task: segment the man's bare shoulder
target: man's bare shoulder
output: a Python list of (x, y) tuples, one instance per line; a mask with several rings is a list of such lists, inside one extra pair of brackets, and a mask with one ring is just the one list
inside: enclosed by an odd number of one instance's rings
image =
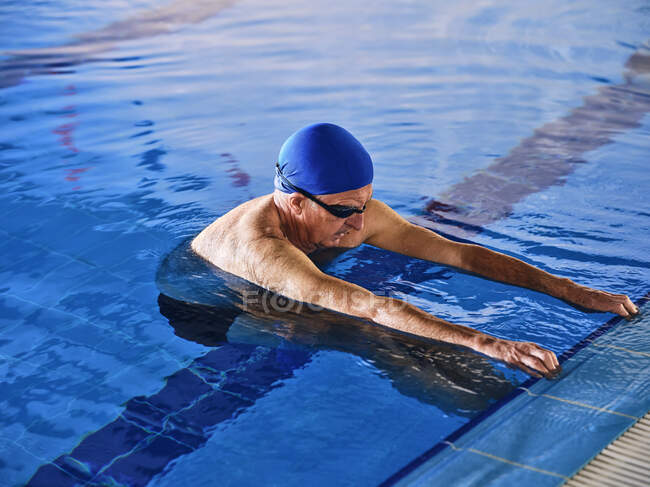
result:
[(377, 199), (373, 199), (368, 202), (366, 213), (367, 214), (363, 237), (363, 242), (368, 243), (379, 234), (390, 233), (399, 233), (400, 229), (404, 228), (411, 224), (401, 216), (387, 204)]
[(295, 296), (297, 291), (286, 286), (286, 276), (293, 275), (296, 281), (302, 282), (318, 273), (317, 269), (305, 254), (288, 241), (280, 227), (280, 220), (271, 194), (247, 202), (235, 208), (216, 220), (199, 234), (192, 242), (192, 249), (200, 256), (223, 270), (266, 288), (281, 293), (292, 292)]
[(265, 195), (246, 202), (234, 208), (214, 221), (195, 237), (191, 244), (194, 252), (215, 265), (229, 271), (234, 267), (234, 261), (239, 260), (243, 251), (265, 239), (283, 238), (278, 215), (271, 195)]

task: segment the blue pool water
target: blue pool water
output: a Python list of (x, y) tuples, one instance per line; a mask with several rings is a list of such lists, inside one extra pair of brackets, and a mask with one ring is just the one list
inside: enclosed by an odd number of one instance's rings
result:
[[(545, 2), (543, 6), (514, 2), (299, 2), (295, 1), (143, 2), (3, 2), (0, 6), (0, 183), (2, 284), (0, 291), (0, 481), (4, 485), (58, 485), (230, 485), (379, 484), (514, 391), (528, 377), (467, 351), (406, 337), (370, 325), (326, 314), (279, 318), (209, 306), (229, 301), (216, 278), (194, 261), (183, 261), (182, 242), (237, 204), (272, 190), (272, 163), (283, 140), (296, 129), (313, 121), (332, 121), (347, 128), (364, 143), (375, 160), (375, 195), (403, 214), (456, 238), (470, 239), (586, 285), (626, 293), (635, 301), (647, 293), (650, 275), (649, 86), (647, 64), (632, 62), (650, 32), (648, 2)], [(503, 337), (531, 340), (562, 354), (612, 317), (604, 313), (583, 313), (556, 299), (364, 246), (325, 264), (326, 271), (381, 293), (399, 296), (445, 319)], [(489, 192), (496, 177), (509, 185)]]

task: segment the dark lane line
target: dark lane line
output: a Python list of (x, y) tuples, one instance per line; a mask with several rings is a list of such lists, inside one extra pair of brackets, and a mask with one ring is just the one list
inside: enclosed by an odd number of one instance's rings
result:
[(274, 387), (274, 383), (292, 376), (294, 370), (301, 368), (311, 359), (311, 353), (298, 349), (269, 348), (226, 343), (196, 359), (188, 367), (179, 370), (166, 379), (166, 385), (156, 394), (146, 397), (134, 397), (126, 403), (124, 411), (112, 422), (85, 437), (70, 453), (61, 455), (50, 463), (41, 466), (26, 485), (30, 487), (51, 487), (72, 486), (82, 484), (86, 486), (125, 485), (132, 487), (144, 487), (173, 460), (202, 447), (209, 439), (215, 426), (223, 421), (233, 419), (241, 412)]
[(413, 223), (460, 238), (467, 238), (481, 231), (482, 227), (510, 215), (515, 204), (530, 195), (556, 185), (564, 184), (566, 177), (580, 165), (586, 162), (583, 158), (585, 153), (612, 142), (615, 136), (627, 130), (639, 127), (642, 117), (650, 111), (650, 44), (646, 44), (637, 50), (625, 63), (624, 83), (601, 87), (596, 94), (585, 97), (582, 105), (574, 109), (567, 115), (535, 130), (533, 135), (524, 139), (504, 157), (498, 158), (490, 165), (451, 187), (438, 198), (430, 200), (425, 207), (425, 215), (409, 218)]

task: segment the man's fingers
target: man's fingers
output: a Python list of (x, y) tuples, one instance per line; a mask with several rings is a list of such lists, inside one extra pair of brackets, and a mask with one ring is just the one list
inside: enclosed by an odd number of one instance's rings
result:
[(489, 355), (503, 361), (510, 366), (514, 366), (535, 377), (543, 377), (552, 378), (558, 375), (561, 370), (559, 363), (555, 354), (551, 351), (547, 350), (532, 342), (519, 342), (503, 340), (499, 340), (491, 342), (495, 347)]
[(521, 358), (521, 362), (525, 365), (539, 372), (544, 375), (550, 375), (550, 370), (546, 366), (542, 360), (533, 355), (525, 355)]
[(518, 347), (518, 366), (523, 370), (530, 374), (530, 368), (538, 372), (532, 375), (539, 377), (542, 373), (545, 377), (550, 378), (557, 376), (562, 371), (556, 356), (552, 351), (544, 349), (534, 343), (531, 342), (527, 343), (521, 343)]
[(626, 294), (616, 294), (605, 291), (594, 289), (584, 287), (582, 297), (575, 302), (581, 305), (595, 310), (615, 313), (629, 320), (634, 315), (638, 314), (639, 310), (629, 298)]
[(549, 370), (553, 370), (559, 367), (559, 362), (556, 356), (552, 351), (544, 349), (535, 344), (530, 344), (533, 346), (532, 353), (534, 355), (541, 360)]
[(639, 310), (638, 309), (632, 302), (629, 298), (628, 296), (624, 296), (624, 300), (623, 304), (627, 311), (631, 314), (638, 314)]
[(618, 314), (618, 315), (626, 318), (630, 316), (628, 312), (625, 308), (623, 304), (616, 304), (612, 306), (611, 312)]

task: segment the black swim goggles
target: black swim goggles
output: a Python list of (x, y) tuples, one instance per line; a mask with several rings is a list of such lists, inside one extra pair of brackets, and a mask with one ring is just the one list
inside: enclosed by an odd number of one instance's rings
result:
[(366, 209), (366, 203), (362, 208), (358, 208), (344, 205), (329, 205), (321, 201), (310, 193), (293, 185), (282, 173), (279, 163), (276, 163), (276, 171), (282, 182), (290, 188), (318, 204), (331, 214), (339, 218), (347, 218), (356, 213), (362, 214)]

